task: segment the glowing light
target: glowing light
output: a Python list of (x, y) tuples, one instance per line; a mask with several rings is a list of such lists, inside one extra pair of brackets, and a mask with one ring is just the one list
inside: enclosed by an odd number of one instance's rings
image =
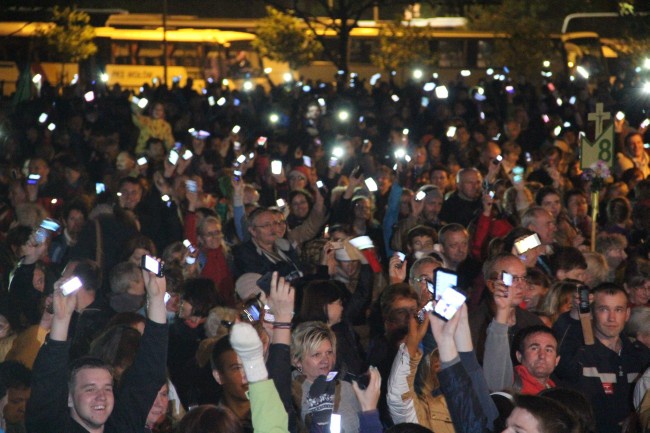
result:
[(554, 128), (553, 133), (555, 136), (559, 136), (561, 134), (562, 128), (562, 127), (558, 125)]
[(79, 77), (78, 78), (78, 74), (74, 74), (73, 77), (73, 79), (71, 81), (71, 85), (75, 85), (78, 81)]
[(280, 119), (279, 115), (274, 113), (269, 116), (269, 121), (274, 124), (278, 122)]
[(461, 70), (460, 72), (461, 76), (465, 77), (469, 77), (471, 74), (471, 72), (472, 71), (464, 69), (466, 70)]
[(406, 150), (404, 148), (400, 148), (396, 150), (395, 149), (394, 156), (397, 159), (401, 159), (405, 158), (406, 154)]
[(229, 86), (229, 80), (227, 79), (223, 79), (222, 81), (222, 85), (225, 86)]
[(583, 78), (588, 79), (590, 75), (588, 71), (582, 66), (580, 65), (576, 67), (576, 70)]
[(40, 83), (42, 78), (41, 74), (37, 74), (33, 76), (32, 81), (32, 82), (36, 84)]
[(391, 97), (391, 99), (395, 102), (397, 102), (401, 99), (396, 95), (394, 93)]
[(567, 65), (569, 68), (573, 68), (574, 66), (574, 62), (569, 61), (567, 64)]
[(403, 135), (407, 135), (409, 134), (409, 130), (408, 128), (404, 128), (402, 132)]
[(167, 202), (170, 200), (170, 196), (166, 194), (165, 194), (161, 196), (162, 201)]
[(41, 113), (38, 119), (39, 123), (45, 123), (47, 121), (48, 117), (49, 116), (45, 113)]
[(143, 109), (147, 106), (148, 102), (149, 101), (145, 98), (143, 98), (139, 100), (137, 105), (142, 109)]
[(413, 71), (412, 75), (415, 80), (420, 80), (423, 76), (423, 72), (421, 69), (417, 69)]
[(265, 75), (266, 73), (267, 75), (271, 73), (272, 72), (272, 68), (271, 67), (267, 67), (263, 70)]
[(448, 98), (449, 94), (448, 90), (447, 90), (446, 86), (437, 86), (435, 90), (436, 97), (440, 99), (444, 99)]
[(209, 96), (208, 98), (208, 102), (210, 106), (214, 106), (215, 105), (215, 101), (213, 96)]
[(489, 68), (486, 70), (486, 74), (489, 76), (493, 75), (494, 74), (494, 70), (493, 68)]
[(51, 200), (51, 204), (53, 204), (53, 205), (57, 203), (58, 201), (58, 199), (54, 198)]
[(423, 89), (423, 90), (427, 92), (435, 90), (436, 84), (432, 82), (428, 82), (424, 84)]
[(543, 63), (543, 67), (545, 68), (549, 68), (550, 66), (550, 61), (548, 60), (544, 60)]
[(644, 68), (646, 69), (650, 69), (650, 58), (645, 58), (644, 61)]
[(344, 150), (342, 147), (338, 146), (332, 149), (332, 155), (336, 158), (341, 159), (344, 155)]
[(438, 79), (439, 78), (439, 74), (436, 72), (435, 71), (432, 75), (432, 76), (434, 79)]
[(245, 91), (249, 91), (253, 90), (253, 83), (250, 81), (245, 81), (243, 84), (243, 90)]
[(283, 77), (284, 81), (288, 83), (292, 81), (293, 79), (293, 77), (291, 73), (289, 72), (287, 72), (283, 74)]
[(50, 131), (54, 131), (56, 129), (56, 125), (54, 123), (50, 123), (47, 127), (48, 130)]
[(226, 98), (224, 97), (219, 98), (216, 102), (216, 104), (219, 106), (223, 106), (226, 102)]
[(109, 74), (104, 72), (100, 74), (100, 80), (105, 83), (109, 81)]
[(650, 93), (650, 82), (647, 81), (643, 83), (643, 87), (642, 88), (644, 93)]
[(576, 98), (575, 96), (571, 96), (569, 100), (569, 103), (573, 105), (574, 104), (576, 103)]
[(377, 73), (372, 75), (369, 81), (369, 84), (372, 86), (374, 86), (381, 77), (381, 74), (379, 73)]
[(349, 112), (344, 110), (343, 110), (338, 113), (338, 119), (343, 122), (348, 120), (349, 118)]
[(84, 99), (88, 102), (89, 102), (93, 101), (95, 96), (93, 91), (90, 91), (84, 94)]
[(563, 100), (561, 98), (557, 98), (556, 101), (556, 102), (558, 106), (562, 106), (563, 104)]
[(563, 123), (563, 127), (568, 128), (571, 126), (571, 123), (567, 121)]

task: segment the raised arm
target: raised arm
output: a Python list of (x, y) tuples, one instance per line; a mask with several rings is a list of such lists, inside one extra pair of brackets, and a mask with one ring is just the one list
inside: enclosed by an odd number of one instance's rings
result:
[(494, 298), (496, 307), (496, 315), (488, 327), (483, 362), (483, 369), (485, 378), (489, 388), (492, 391), (500, 391), (512, 387), (514, 376), (513, 366), (510, 354), (510, 347), (508, 337), (508, 319), (512, 311), (511, 302), (511, 298), (515, 290), (505, 290), (501, 282), (496, 282), (497, 286), (494, 294)]

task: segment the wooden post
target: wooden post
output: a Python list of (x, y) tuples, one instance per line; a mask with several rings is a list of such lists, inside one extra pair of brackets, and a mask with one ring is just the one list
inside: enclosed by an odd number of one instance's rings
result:
[(591, 232), (591, 246), (590, 251), (595, 252), (596, 250), (596, 235), (597, 221), (599, 206), (599, 191), (597, 190), (591, 192), (591, 201), (592, 211), (591, 215), (592, 219)]

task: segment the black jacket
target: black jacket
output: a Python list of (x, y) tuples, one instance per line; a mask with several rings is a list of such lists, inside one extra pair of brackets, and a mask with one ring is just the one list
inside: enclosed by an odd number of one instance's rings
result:
[[(115, 403), (113, 411), (105, 426), (105, 433), (142, 433), (149, 412), (159, 391), (166, 379), (165, 369), (167, 349), (168, 329), (166, 324), (160, 324), (147, 320), (144, 332), (133, 365), (123, 373), (119, 387), (114, 390)], [(68, 399), (68, 387), (67, 383), (70, 342), (53, 341), (48, 338), (40, 350), (33, 366), (31, 393), (26, 412), (26, 428), (29, 433), (65, 433), (88, 432), (84, 428), (72, 419), (67, 403)]]

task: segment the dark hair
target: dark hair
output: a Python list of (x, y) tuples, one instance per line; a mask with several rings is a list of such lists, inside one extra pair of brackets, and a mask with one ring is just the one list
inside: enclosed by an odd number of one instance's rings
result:
[(207, 317), (211, 309), (221, 303), (221, 300), (215, 284), (213, 280), (206, 278), (192, 278), (184, 281), (181, 288), (182, 295), (182, 299), (192, 305), (192, 315), (202, 317)]
[(138, 178), (132, 176), (128, 176), (121, 179), (118, 184), (118, 190), (119, 190), (127, 183), (139, 186), (144, 192), (144, 189)]
[(12, 388), (14, 389), (31, 388), (31, 370), (21, 363), (22, 362), (8, 360), (0, 363), (0, 381), (7, 389)]
[(297, 189), (289, 192), (288, 197), (288, 203), (291, 204), (291, 203), (295, 197), (299, 195), (303, 195), (308, 203), (308, 204), (310, 210), (313, 206), (313, 201), (314, 203), (313, 197), (309, 192), (303, 189)]
[[(93, 340), (90, 346), (89, 355), (99, 359), (111, 366), (119, 372), (123, 372), (133, 364), (139, 345), (141, 336), (139, 332), (129, 325), (121, 324), (108, 328)], [(119, 380), (118, 376), (115, 380)]]
[(125, 325), (133, 327), (140, 323), (144, 324), (146, 321), (145, 317), (137, 313), (133, 312), (121, 312), (114, 315), (111, 319), (106, 325), (106, 329), (109, 329), (111, 327), (121, 325)]
[(113, 370), (112, 366), (100, 358), (88, 356), (83, 356), (71, 362), (69, 367), (68, 382), (68, 388), (71, 393), (75, 386), (76, 377), (78, 372), (84, 369), (103, 369), (109, 372), (113, 377)]
[(391, 284), (385, 288), (380, 297), (380, 303), (382, 315), (385, 320), (387, 318), (391, 310), (393, 302), (398, 298), (403, 298), (412, 299), (419, 303), (419, 297), (413, 288), (407, 283), (397, 283), (395, 284)]
[(579, 425), (579, 433), (595, 432), (595, 422), (593, 410), (591, 404), (584, 394), (575, 390), (560, 387), (556, 387), (543, 390), (537, 395), (551, 399), (561, 404), (577, 421)]
[(140, 234), (133, 237), (128, 240), (124, 249), (124, 254), (122, 258), (123, 261), (129, 260), (130, 257), (137, 248), (145, 249), (145, 250), (149, 251), (151, 255), (156, 256), (157, 254), (157, 250), (155, 245), (153, 241), (149, 238)]
[(74, 275), (78, 277), (83, 283), (83, 288), (87, 291), (91, 291), (96, 292), (101, 289), (102, 283), (102, 271), (97, 262), (89, 259), (79, 259), (74, 270)]
[(534, 231), (524, 227), (518, 226), (511, 230), (503, 239), (503, 252), (507, 253), (511, 253), (514, 246), (515, 241), (518, 239), (535, 234)]
[(624, 280), (628, 288), (637, 288), (643, 286), (646, 281), (650, 280), (650, 260), (640, 257), (636, 257), (627, 261), (627, 265), (625, 269)]
[(544, 199), (547, 195), (555, 194), (559, 197), (561, 196), (558, 190), (555, 188), (551, 186), (545, 186), (541, 188), (540, 188), (535, 195), (535, 201), (538, 206), (541, 206)]
[(243, 433), (242, 425), (237, 417), (227, 406), (201, 405), (189, 411), (179, 423), (177, 431), (184, 433)]
[(548, 288), (551, 286), (551, 281), (547, 275), (541, 270), (537, 268), (527, 268), (527, 277), (529, 284), (534, 285), (539, 285)]
[(346, 294), (336, 281), (330, 280), (316, 280), (309, 283), (303, 290), (302, 302), (298, 316), (298, 322), (313, 321), (319, 321), (327, 323), (329, 318), (327, 312), (327, 305), (339, 300), (343, 301), (347, 298)]
[(224, 371), (221, 356), (226, 352), (234, 350), (230, 343), (229, 336), (225, 335), (218, 340), (214, 345), (211, 352), (210, 361), (212, 370)]
[(64, 220), (68, 218), (71, 211), (76, 210), (83, 214), (85, 220), (88, 218), (88, 208), (86, 204), (80, 199), (74, 199), (67, 203), (64, 207), (62, 216)]
[(570, 271), (574, 269), (581, 269), (586, 270), (588, 266), (585, 258), (581, 251), (574, 247), (556, 247), (550, 258), (550, 265), (554, 276), (559, 270)]
[(550, 335), (557, 341), (557, 339), (552, 329), (544, 325), (533, 325), (522, 329), (518, 331), (515, 335), (513, 339), (513, 346), (519, 353), (523, 354), (525, 350), (525, 342), (527, 338), (535, 334), (541, 333)]
[(515, 407), (525, 410), (531, 414), (539, 423), (540, 433), (573, 433), (577, 426), (577, 420), (559, 403), (549, 398), (530, 395), (519, 395), (515, 397)]
[(629, 302), (629, 297), (627, 292), (620, 286), (614, 283), (605, 282), (595, 287), (592, 292), (594, 297), (598, 294), (615, 295), (619, 293), (624, 295)]
[(629, 220), (632, 214), (632, 208), (630, 202), (627, 198), (623, 197), (617, 197), (608, 201), (606, 206), (606, 210), (607, 220), (612, 223), (622, 224)]
[(584, 191), (577, 189), (573, 189), (564, 193), (563, 202), (564, 200), (564, 205), (568, 210), (568, 206), (570, 199), (574, 196), (580, 196), (586, 199), (586, 195)]
[(463, 225), (456, 223), (450, 223), (442, 227), (438, 233), (438, 238), (439, 243), (444, 245), (445, 239), (450, 233), (462, 232), (467, 233), (467, 229)]
[(9, 230), (6, 237), (6, 241), (9, 246), (18, 247), (24, 245), (28, 242), (33, 230), (30, 226), (19, 225)]

